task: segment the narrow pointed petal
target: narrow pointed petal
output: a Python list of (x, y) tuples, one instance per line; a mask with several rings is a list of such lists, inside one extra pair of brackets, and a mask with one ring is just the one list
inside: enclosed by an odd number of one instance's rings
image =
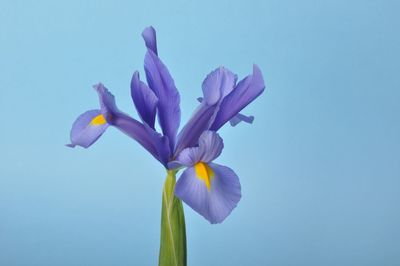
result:
[(131, 83), (131, 94), (133, 102), (139, 115), (143, 122), (144, 122), (152, 128), (154, 129), (155, 118), (156, 114), (156, 109), (158, 100), (156, 96), (152, 90), (144, 83), (140, 79), (138, 71), (135, 71), (132, 78)]
[(145, 42), (146, 47), (151, 50), (157, 55), (157, 50), (156, 33), (155, 29), (151, 26), (149, 26), (144, 29), (142, 33), (142, 36)]
[(94, 86), (98, 93), (101, 107), (101, 112), (109, 124), (114, 126), (127, 135), (134, 139), (153, 155), (158, 160), (166, 166), (170, 156), (169, 142), (167, 138), (162, 136), (147, 125), (143, 124), (118, 110), (116, 105), (114, 96), (101, 84), (99, 84)]
[(208, 188), (205, 182), (198, 175), (194, 167), (189, 168), (184, 171), (176, 184), (175, 191), (175, 195), (185, 202), (188, 205), (211, 223), (221, 223), (232, 211), (237, 205), (241, 197), (241, 188), (239, 180), (236, 174), (229, 168), (221, 165), (213, 164), (209, 165), (214, 175), (211, 179), (210, 189)]
[(220, 67), (208, 74), (203, 82), (202, 87), (204, 98), (207, 104), (211, 105), (215, 104), (232, 91), (235, 85), (237, 78), (237, 76), (227, 69), (223, 67)]
[(248, 76), (239, 82), (232, 92), (224, 98), (221, 104), (220, 108), (212, 125), (210, 129), (216, 131), (237, 114), (245, 107), (255, 99), (263, 92), (265, 87), (261, 71), (260, 70), (257, 65), (253, 65), (253, 74)]
[(130, 137), (134, 139), (153, 155), (154, 157), (166, 166), (170, 156), (168, 138), (163, 136), (156, 132), (151, 128), (147, 126), (142, 124), (138, 121), (122, 113), (117, 113), (114, 118), (112, 125), (116, 127), (121, 131)]
[(239, 113), (236, 115), (231, 119), (229, 121), (231, 125), (232, 126), (234, 127), (235, 126), (241, 122), (245, 122), (249, 124), (252, 124), (254, 120), (254, 116), (247, 116), (240, 113)]
[(70, 133), (70, 137), (71, 143), (66, 145), (69, 147), (75, 147), (76, 145), (80, 146), (84, 148), (88, 148), (90, 146), (104, 133), (108, 126), (108, 124), (102, 115), (101, 110), (90, 110), (80, 115), (76, 120), (73, 125)]
[(180, 111), (180, 96), (176, 88), (173, 80), (167, 68), (153, 51), (149, 49), (146, 54), (144, 62), (144, 66), (148, 85), (154, 92), (158, 98), (158, 117), (159, 123), (164, 135), (168, 137), (171, 150), (174, 148), (177, 131), (179, 127), (181, 114)]

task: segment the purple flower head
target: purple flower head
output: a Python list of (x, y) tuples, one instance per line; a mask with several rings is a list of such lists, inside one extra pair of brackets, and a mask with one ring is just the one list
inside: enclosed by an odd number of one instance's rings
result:
[[(135, 140), (168, 169), (175, 169), (186, 167), (176, 185), (175, 194), (196, 211), (212, 223), (222, 222), (236, 206), (241, 197), (239, 178), (230, 168), (211, 162), (219, 156), (223, 148), (223, 140), (216, 132), (229, 121), (233, 127), (242, 121), (249, 123), (253, 123), (254, 117), (242, 115), (240, 111), (261, 94), (265, 87), (261, 72), (257, 65), (254, 65), (252, 74), (237, 82), (237, 76), (224, 67), (220, 67), (211, 72), (205, 79), (202, 85), (203, 97), (198, 98), (200, 103), (187, 123), (178, 134), (181, 113), (180, 108), (180, 95), (167, 68), (158, 55), (156, 37), (156, 33), (153, 27), (147, 27), (142, 33), (147, 49), (144, 61), (144, 67), (147, 84), (140, 80), (139, 71), (134, 72), (130, 83), (132, 100), (141, 122), (122, 112), (117, 108), (114, 97), (103, 84), (99, 83), (94, 87), (99, 96), (100, 108), (88, 111), (79, 116), (73, 124), (70, 135), (71, 143), (66, 146), (72, 147), (79, 146), (87, 148), (99, 139), (109, 126), (113, 126)], [(155, 126), (156, 116), (161, 129), (160, 133), (156, 131)]]

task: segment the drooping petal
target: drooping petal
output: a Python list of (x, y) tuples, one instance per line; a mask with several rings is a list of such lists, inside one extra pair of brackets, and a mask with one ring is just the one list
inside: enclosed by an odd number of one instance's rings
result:
[(151, 26), (149, 26), (144, 29), (142, 33), (142, 36), (145, 42), (146, 47), (151, 50), (157, 55), (157, 50), (156, 33), (155, 29)]
[(158, 120), (164, 135), (168, 137), (172, 151), (175, 146), (175, 141), (180, 122), (180, 95), (176, 88), (173, 80), (167, 68), (152, 50), (148, 49), (148, 50), (145, 56), (144, 65), (148, 85), (154, 92), (158, 98)]
[(213, 131), (204, 131), (200, 137), (199, 140), (199, 147), (201, 155), (200, 161), (208, 163), (210, 162), (217, 158), (221, 153), (224, 147), (223, 140), (219, 135), (219, 134)]
[[(188, 168), (184, 171), (175, 186), (175, 195), (182, 200), (211, 223), (221, 223), (232, 211), (237, 205), (241, 197), (241, 188), (239, 180), (236, 174), (230, 168), (216, 164), (210, 164), (208, 165), (200, 165), (196, 170), (196, 166)], [(207, 180), (210, 182), (207, 186)]]
[(247, 116), (240, 113), (239, 113), (229, 120), (229, 121), (231, 125), (232, 126), (234, 127), (235, 126), (241, 122), (243, 122), (242, 121), (247, 123), (252, 124), (254, 120), (254, 116)]
[(204, 98), (207, 104), (211, 105), (215, 104), (232, 91), (235, 85), (237, 78), (237, 76), (227, 69), (223, 67), (220, 67), (208, 74), (203, 82), (202, 87)]
[(211, 105), (207, 105), (204, 101), (195, 111), (193, 115), (179, 133), (174, 155), (178, 155), (181, 151), (187, 147), (192, 147), (197, 146), (200, 135), (211, 126), (213, 120), (215, 116), (217, 108), (218, 108), (217, 104)]
[(132, 78), (131, 83), (131, 94), (133, 102), (139, 115), (143, 122), (147, 123), (151, 128), (154, 128), (154, 125), (156, 113), (156, 109), (158, 100), (156, 96), (152, 90), (144, 83), (140, 80), (138, 71), (135, 71)]
[(104, 133), (107, 128), (109, 124), (107, 123), (100, 110), (90, 110), (80, 115), (76, 120), (73, 125), (70, 133), (70, 137), (71, 143), (66, 145), (69, 147), (75, 147), (76, 145), (80, 146), (84, 148), (88, 148), (90, 146)]
[(261, 71), (260, 70), (257, 65), (253, 65), (253, 74), (248, 76), (239, 82), (232, 92), (224, 98), (220, 106), (220, 108), (212, 125), (210, 129), (216, 131), (237, 114), (245, 107), (262, 93), (265, 87)]
[(127, 135), (134, 139), (139, 143), (147, 150), (158, 160), (166, 166), (170, 156), (170, 152), (168, 139), (162, 136), (145, 124), (143, 124), (118, 110), (116, 105), (114, 96), (100, 83), (100, 84), (94, 86), (98, 93), (102, 112), (103, 115), (109, 124), (114, 126)]

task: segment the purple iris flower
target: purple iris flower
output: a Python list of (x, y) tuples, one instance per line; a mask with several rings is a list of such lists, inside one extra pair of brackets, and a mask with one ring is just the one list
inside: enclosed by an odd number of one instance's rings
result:
[[(238, 203), (241, 196), (239, 179), (232, 169), (212, 162), (221, 154), (223, 147), (223, 140), (216, 132), (229, 121), (233, 127), (242, 121), (252, 124), (254, 117), (238, 113), (261, 94), (265, 88), (262, 74), (258, 66), (254, 65), (252, 74), (237, 82), (237, 76), (224, 67), (220, 67), (211, 72), (205, 79), (202, 85), (203, 97), (199, 99), (200, 104), (184, 127), (178, 132), (180, 121), (180, 95), (167, 68), (158, 56), (155, 29), (149, 26), (142, 33), (147, 49), (144, 61), (144, 66), (147, 84), (140, 80), (139, 73), (134, 72), (131, 82), (131, 96), (141, 122), (120, 111), (116, 105), (114, 97), (101, 83), (94, 86), (99, 96), (100, 108), (88, 111), (79, 116), (73, 125), (70, 136), (71, 142), (70, 147), (80, 146), (86, 148), (92, 145), (106, 130), (110, 125), (115, 127), (138, 142), (168, 170), (180, 169), (186, 167), (176, 184), (175, 195), (212, 223), (220, 223), (228, 216)], [(156, 116), (162, 132), (156, 132), (155, 125)]]

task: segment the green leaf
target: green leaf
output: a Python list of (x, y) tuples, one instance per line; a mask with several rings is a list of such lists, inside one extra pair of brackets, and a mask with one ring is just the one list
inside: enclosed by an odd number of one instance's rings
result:
[(174, 196), (174, 191), (176, 180), (176, 170), (169, 170), (164, 185), (162, 199), (161, 233), (161, 238), (159, 258), (159, 266), (186, 266), (187, 255), (186, 254), (186, 241), (185, 222), (183, 208), (181, 200)]

